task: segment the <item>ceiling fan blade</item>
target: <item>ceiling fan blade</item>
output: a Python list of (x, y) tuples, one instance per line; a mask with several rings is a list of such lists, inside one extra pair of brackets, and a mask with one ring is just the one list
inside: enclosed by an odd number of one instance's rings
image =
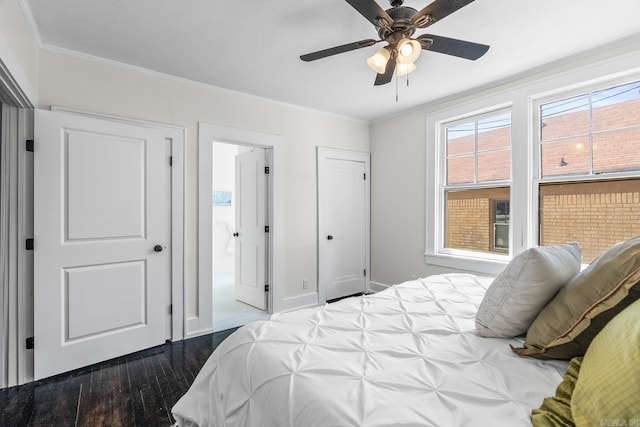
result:
[(383, 85), (389, 83), (392, 79), (394, 74), (396, 63), (396, 59), (394, 54), (388, 61), (385, 70), (384, 74), (377, 74), (375, 79), (374, 86)]
[(359, 41), (338, 46), (326, 49), (311, 53), (305, 54), (300, 56), (300, 59), (307, 62), (350, 51), (366, 47), (371, 46), (379, 42), (380, 40), (367, 39)]
[(415, 14), (412, 18), (413, 25), (420, 28), (425, 28), (447, 16), (474, 1), (475, 0), (436, 0)]
[(362, 15), (370, 21), (374, 26), (383, 27), (388, 27), (390, 28), (394, 21), (385, 10), (380, 7), (374, 0), (345, 0)]
[(423, 34), (416, 39), (422, 44), (422, 49), (458, 57), (471, 60), (475, 60), (481, 57), (489, 50), (490, 46), (456, 39), (428, 34)]

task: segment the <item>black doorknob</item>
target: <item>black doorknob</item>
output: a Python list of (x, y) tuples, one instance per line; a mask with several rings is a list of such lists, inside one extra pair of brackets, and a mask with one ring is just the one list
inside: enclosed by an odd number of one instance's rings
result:
[(163, 246), (159, 245), (155, 245), (153, 249), (156, 252), (162, 252), (163, 250)]
[(239, 233), (238, 232), (234, 232), (233, 235), (233, 237), (238, 237), (239, 235)]
[(333, 236), (332, 235), (328, 235), (327, 238), (327, 240), (333, 240)]

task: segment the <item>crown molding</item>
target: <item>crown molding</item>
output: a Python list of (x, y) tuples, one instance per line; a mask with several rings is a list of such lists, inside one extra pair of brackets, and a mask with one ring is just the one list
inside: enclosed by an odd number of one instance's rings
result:
[(367, 125), (371, 122), (365, 120), (301, 106), (271, 99), (243, 92), (225, 88), (156, 71), (146, 68), (109, 59), (69, 49), (54, 46), (46, 43), (41, 43), (40, 50), (67, 56), (108, 66), (145, 74), (152, 77), (192, 86), (206, 90), (250, 99), (262, 102), (267, 102), (284, 107), (313, 113)]

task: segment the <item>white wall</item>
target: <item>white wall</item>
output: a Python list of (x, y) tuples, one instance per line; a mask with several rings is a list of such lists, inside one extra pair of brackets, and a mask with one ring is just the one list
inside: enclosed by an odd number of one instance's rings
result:
[[(195, 315), (197, 304), (197, 195), (198, 166), (197, 139), (197, 123), (201, 122), (280, 135), (284, 137), (286, 171), (284, 178), (285, 203), (283, 223), (286, 224), (285, 283), (280, 283), (285, 298), (310, 292), (302, 289), (302, 278), (315, 279), (317, 274), (315, 147), (319, 145), (369, 152), (369, 123), (308, 110), (143, 71), (103, 61), (92, 60), (82, 56), (44, 50), (40, 53), (40, 108), (48, 108), (53, 105), (76, 109), (153, 121), (185, 127), (187, 131), (185, 193), (186, 204), (185, 219), (185, 300), (187, 317)], [(318, 284), (310, 284), (311, 289)]]
[(0, 0), (0, 60), (8, 70), (32, 105), (38, 105), (38, 43), (17, 0)]
[[(424, 259), (426, 240), (433, 237), (427, 233), (425, 216), (429, 209), (433, 209), (433, 201), (426, 197), (435, 172), (428, 166), (434, 162), (426, 157), (433, 154), (433, 129), (427, 129), (427, 121), (441, 120), (507, 102), (513, 102), (513, 134), (514, 154), (527, 155), (528, 149), (529, 103), (532, 96), (601, 79), (605, 76), (616, 76), (640, 70), (640, 35), (592, 52), (587, 55), (579, 55), (529, 72), (525, 75), (515, 76), (507, 81), (431, 103), (372, 124), (371, 130), (372, 181), (372, 282), (388, 285), (408, 280), (415, 276), (420, 277), (454, 270), (450, 268), (427, 265)], [(514, 171), (514, 181), (526, 179), (526, 171)]]

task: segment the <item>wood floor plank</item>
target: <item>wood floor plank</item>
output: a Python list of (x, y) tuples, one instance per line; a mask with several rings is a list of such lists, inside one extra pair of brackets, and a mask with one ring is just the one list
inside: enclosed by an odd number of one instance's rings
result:
[(70, 377), (65, 379), (44, 384), (34, 388), (34, 410), (28, 425), (52, 425), (61, 426), (66, 425), (73, 426), (75, 423), (82, 379), (81, 377)]
[(234, 329), (205, 336), (163, 345), (47, 379), (16, 387), (0, 390), (0, 427), (76, 426), (83, 427), (119, 426), (148, 427), (169, 427), (174, 421), (170, 412), (172, 407), (186, 391), (211, 353)]
[(0, 406), (2, 409), (0, 416), (0, 425), (5, 426), (23, 426), (28, 425), (34, 410), (34, 400), (33, 387), (16, 387), (8, 389), (7, 393), (0, 393)]

